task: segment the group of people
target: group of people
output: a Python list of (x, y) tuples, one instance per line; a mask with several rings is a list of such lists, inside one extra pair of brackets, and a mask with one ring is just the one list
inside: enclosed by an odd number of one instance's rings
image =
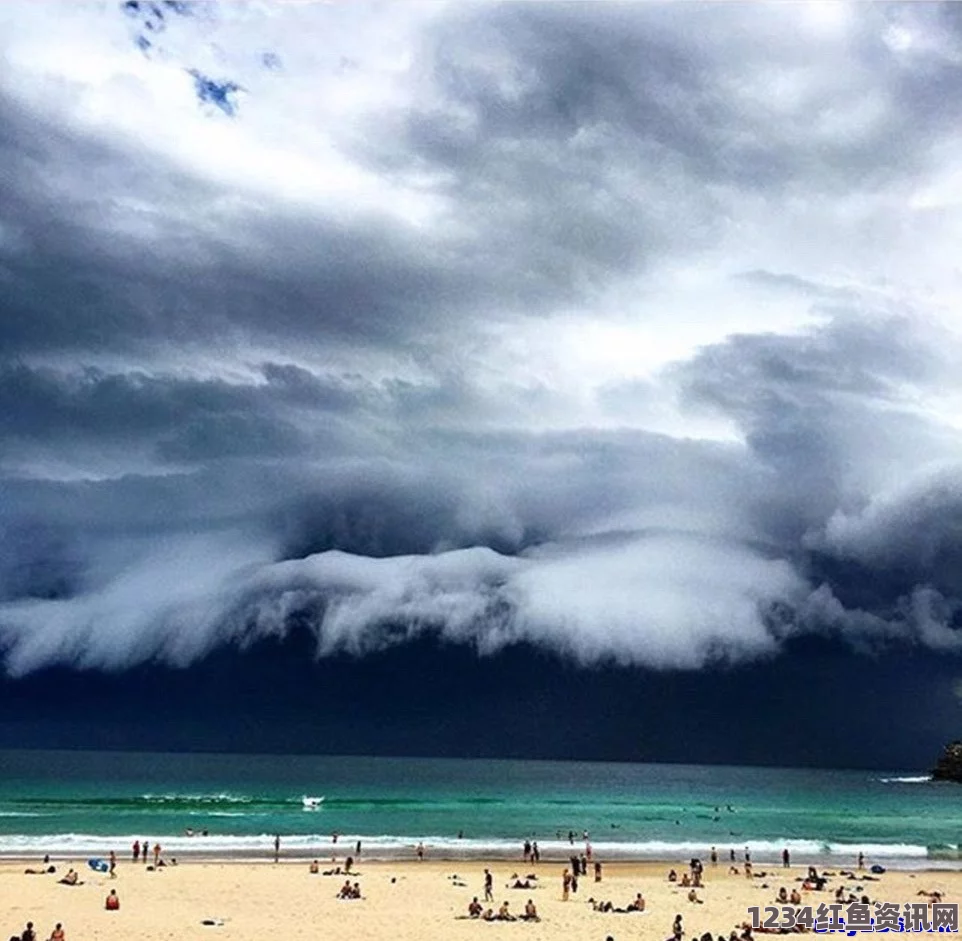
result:
[(511, 913), (508, 901), (503, 901), (496, 914), (492, 908), (485, 909), (476, 895), (468, 906), (468, 917), (472, 919), (478, 919), (486, 921), (515, 921), (519, 920), (536, 922), (540, 920), (536, 907), (532, 899), (528, 898), (522, 915), (516, 916)]
[[(10, 941), (37, 941), (37, 935), (32, 921), (28, 921), (23, 931), (20, 935), (12, 935)], [(65, 941), (66, 937), (62, 924), (57, 922), (49, 937), (49, 941)]]
[(341, 888), (338, 893), (337, 898), (344, 900), (356, 900), (362, 898), (361, 888), (358, 882), (353, 883), (348, 879)]
[[(132, 861), (136, 863), (141, 860), (144, 864), (148, 863), (151, 851), (149, 841), (146, 838), (142, 843), (137, 839), (132, 846)], [(159, 843), (155, 843), (153, 849), (154, 867), (160, 866), (161, 848)]]
[(630, 902), (623, 908), (615, 907), (611, 901), (597, 901), (592, 898), (588, 900), (594, 911), (606, 913), (636, 913), (644, 912), (646, 907), (646, 902), (641, 892), (638, 892), (634, 900)]

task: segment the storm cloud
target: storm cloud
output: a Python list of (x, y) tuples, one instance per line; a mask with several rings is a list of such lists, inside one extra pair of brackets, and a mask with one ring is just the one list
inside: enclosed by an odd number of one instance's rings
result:
[(544, 647), (577, 661), (681, 670), (776, 656), (791, 637), (829, 634), (864, 652), (901, 644), (952, 652), (962, 647), (962, 457), (958, 271), (951, 248), (960, 233), (958, 153), (962, 34), (950, 6), (532, 4), (361, 6), (131, 3), (94, 6), (8, 4), (0, 14), (0, 621), (0, 655), (13, 676), (56, 663), (114, 671), (156, 659), (184, 666), (223, 646), (308, 629), (317, 654), (364, 654), (428, 635), (488, 654), (519, 643)]

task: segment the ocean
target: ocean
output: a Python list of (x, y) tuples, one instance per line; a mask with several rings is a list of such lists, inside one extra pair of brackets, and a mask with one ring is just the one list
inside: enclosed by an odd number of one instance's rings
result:
[[(113, 849), (126, 858), (134, 839), (161, 842), (166, 856), (230, 856), (269, 859), (275, 834), (280, 834), (284, 856), (343, 857), (360, 839), (364, 858), (412, 857), (420, 840), (431, 858), (519, 858), (524, 839), (537, 839), (544, 859), (564, 859), (583, 846), (582, 832), (588, 831), (596, 859), (686, 859), (717, 847), (722, 862), (734, 848), (740, 861), (746, 845), (757, 862), (774, 861), (787, 846), (795, 861), (852, 865), (858, 852), (887, 867), (934, 866), (962, 868), (962, 786), (932, 782), (922, 773), (539, 761), (134, 753), (77, 751), (0, 751), (0, 856), (99, 856)], [(315, 809), (305, 808), (304, 797), (324, 797)]]

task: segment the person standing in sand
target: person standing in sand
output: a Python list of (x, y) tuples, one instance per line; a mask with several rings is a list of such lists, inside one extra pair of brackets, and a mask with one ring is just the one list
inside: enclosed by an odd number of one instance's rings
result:
[(280, 837), (278, 833), (274, 839), (274, 862), (276, 865), (279, 861), (280, 843)]
[(569, 898), (569, 894), (571, 886), (571, 880), (572, 878), (568, 869), (566, 868), (563, 873), (562, 886), (562, 900), (566, 902)]
[(110, 878), (116, 878), (116, 866), (117, 860), (115, 851), (111, 850), (109, 857), (109, 872)]
[(149, 840), (145, 838), (142, 843), (142, 861), (145, 865), (148, 863), (149, 849)]
[(485, 901), (493, 901), (493, 876), (487, 867), (484, 871), (484, 893)]
[(159, 842), (155, 843), (153, 850), (154, 862), (155, 868), (158, 867), (160, 861), (161, 849)]
[(135, 840), (135, 841), (132, 847), (132, 861), (135, 863), (139, 861), (140, 853), (140, 847), (141, 845), (139, 840)]
[(419, 862), (423, 862), (424, 856), (424, 847), (423, 842), (419, 842), (416, 848), (416, 851)]

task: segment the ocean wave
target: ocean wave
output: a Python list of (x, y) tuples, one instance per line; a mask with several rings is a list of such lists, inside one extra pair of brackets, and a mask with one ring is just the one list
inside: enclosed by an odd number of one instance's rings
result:
[(877, 779), (883, 783), (903, 783), (910, 784), (927, 783), (932, 780), (931, 775), (919, 775), (915, 776), (905, 776), (883, 777)]
[[(353, 851), (358, 840), (363, 842), (363, 859), (396, 859), (413, 858), (416, 845), (423, 840), (429, 856), (447, 859), (518, 859), (520, 846), (518, 840), (492, 839), (461, 839), (413, 835), (370, 835), (342, 834), (335, 845), (329, 835), (299, 834), (281, 836), (283, 854), (299, 858), (342, 858)], [(852, 862), (861, 851), (868, 860), (905, 865), (931, 859), (958, 860), (958, 846), (950, 845), (929, 848), (915, 844), (849, 843), (828, 843), (815, 840), (789, 839), (781, 840), (749, 840), (735, 846), (739, 860), (746, 845), (757, 863), (778, 862), (783, 849), (788, 848), (796, 865), (811, 862)], [(112, 849), (123, 855), (134, 841), (142, 838), (142, 834), (108, 836), (82, 833), (28, 835), (24, 834), (4, 835), (0, 856), (19, 858), (47, 854), (70, 858), (107, 854)], [(251, 835), (175, 836), (151, 835), (162, 844), (166, 856), (260, 858), (272, 858), (274, 834)], [(711, 846), (705, 841), (598, 841), (593, 843), (595, 858), (606, 860), (660, 860), (683, 861), (695, 856), (707, 859)], [(580, 843), (574, 847), (565, 840), (538, 841), (544, 860), (566, 860), (574, 851), (581, 852)], [(727, 864), (729, 845), (718, 845), (720, 861)]]

